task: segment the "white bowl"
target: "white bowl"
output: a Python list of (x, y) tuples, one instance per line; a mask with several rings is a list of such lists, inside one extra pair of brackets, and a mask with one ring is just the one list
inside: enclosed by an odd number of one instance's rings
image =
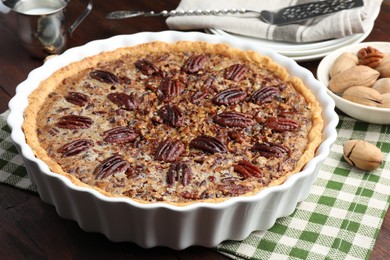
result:
[[(379, 108), (358, 104), (345, 99), (326, 88), (327, 92), (334, 100), (336, 104), (336, 107), (346, 114), (354, 118), (365, 122), (377, 124), (390, 124), (390, 108)], [(341, 48), (329, 54), (323, 58), (318, 67), (317, 72), (317, 79), (321, 82), (327, 87), (330, 79), (329, 75), (329, 71), (332, 65), (339, 55), (345, 52), (357, 53), (361, 48), (365, 48), (369, 46), (373, 47), (381, 51), (390, 53), (390, 43), (386, 42), (366, 42), (358, 44), (352, 45)]]
[[(212, 247), (225, 240), (242, 240), (255, 230), (266, 230), (273, 226), (277, 218), (289, 215), (294, 211), (298, 202), (304, 200), (308, 195), (311, 185), (316, 178), (319, 168), (328, 155), (332, 144), (336, 139), (336, 128), (338, 117), (334, 110), (334, 102), (326, 93), (322, 84), (316, 80), (309, 71), (299, 66), (291, 59), (282, 56), (270, 50), (264, 49), (247, 42), (225, 37), (192, 32), (181, 32), (165, 31), (157, 33), (144, 32), (132, 35), (123, 35), (104, 40), (93, 41), (83, 46), (71, 49), (59, 56), (48, 61), (41, 67), (31, 72), (26, 80), (17, 87), (16, 96), (9, 102), (10, 114), (7, 121), (12, 130), (11, 136), (24, 159), (30, 179), (37, 187), (42, 200), (55, 206), (59, 215), (64, 218), (74, 220), (86, 231), (104, 233), (111, 241), (129, 241), (146, 248), (158, 246), (166, 246), (175, 249), (182, 249), (194, 245)], [(26, 143), (22, 128), (24, 111), (28, 103), (27, 99), (30, 93), (38, 86), (39, 82), (58, 69), (72, 62), (100, 52), (156, 40), (170, 42), (181, 40), (204, 41), (215, 43), (225, 43), (244, 50), (251, 49), (270, 57), (284, 67), (293, 75), (300, 77), (316, 96), (323, 110), (322, 115), (324, 119), (323, 141), (318, 148), (315, 157), (309, 161), (303, 170), (287, 179), (282, 185), (265, 189), (253, 196), (232, 198), (220, 203), (197, 203), (182, 207), (162, 203), (142, 204), (126, 198), (117, 198), (107, 197), (90, 188), (76, 186), (64, 176), (51, 172), (47, 165), (35, 157), (32, 150)]]

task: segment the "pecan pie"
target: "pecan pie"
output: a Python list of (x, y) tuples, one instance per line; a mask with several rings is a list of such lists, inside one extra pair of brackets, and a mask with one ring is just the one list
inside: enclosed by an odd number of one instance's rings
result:
[(139, 202), (148, 203), (163, 202), (178, 205), (184, 205), (200, 201), (219, 202), (231, 197), (252, 195), (267, 187), (281, 184), (291, 175), (299, 171), (312, 158), (320, 142), (323, 123), (320, 108), (314, 96), (298, 78), (290, 76), (285, 69), (268, 58), (251, 51), (242, 51), (223, 44), (184, 41), (174, 43), (152, 42), (101, 53), (66, 66), (49, 77), (30, 95), (28, 108), (25, 113), (24, 129), (28, 143), (33, 149), (37, 157), (47, 163), (53, 172), (66, 176), (77, 185), (90, 187), (108, 196), (128, 197)]

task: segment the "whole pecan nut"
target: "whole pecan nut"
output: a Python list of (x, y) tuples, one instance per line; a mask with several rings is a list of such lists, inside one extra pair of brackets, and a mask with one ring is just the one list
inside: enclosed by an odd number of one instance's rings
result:
[(241, 101), (245, 99), (247, 95), (246, 92), (238, 88), (229, 88), (227, 89), (222, 91), (215, 95), (212, 101), (216, 104), (219, 105), (231, 105), (236, 104)]
[(256, 122), (253, 118), (253, 116), (248, 114), (232, 111), (226, 111), (221, 113), (214, 116), (213, 118), (214, 122), (222, 126), (229, 127), (238, 127), (243, 128), (254, 125)]
[(121, 127), (116, 127), (103, 132), (104, 137), (104, 141), (110, 143), (121, 144), (128, 143), (133, 141), (137, 138), (139, 134), (133, 129), (128, 127), (123, 127), (119, 126)]
[(374, 68), (378, 66), (381, 62), (383, 57), (384, 57), (384, 53), (383, 53), (377, 49), (370, 46), (368, 46), (368, 47), (360, 49), (357, 54), (358, 58), (358, 64), (361, 65), (370, 66), (368, 67)]
[(65, 115), (67, 116), (60, 117), (58, 122), (56, 124), (57, 127), (65, 129), (85, 129), (89, 128), (93, 124), (93, 120), (90, 118), (85, 116), (73, 115)]
[(176, 181), (180, 181), (184, 187), (185, 186), (187, 185), (191, 182), (192, 176), (192, 171), (190, 166), (187, 162), (179, 161), (181, 162), (172, 163), (167, 173), (167, 181), (168, 185), (173, 185)]
[(247, 72), (247, 68), (245, 65), (239, 64), (233, 64), (225, 70), (224, 77), (226, 79), (231, 80), (237, 82), (242, 80), (245, 76)]
[(154, 76), (159, 74), (159, 70), (156, 65), (155, 65), (150, 61), (146, 59), (142, 59), (135, 62), (135, 67), (143, 74), (147, 76)]
[(263, 87), (254, 92), (251, 96), (250, 99), (251, 102), (260, 105), (266, 103), (271, 103), (274, 98), (275, 97), (280, 95), (280, 91), (278, 88), (272, 87)]
[(123, 93), (109, 93), (107, 96), (107, 98), (115, 104), (129, 111), (137, 110), (139, 103), (134, 93), (129, 94)]
[(279, 157), (284, 156), (282, 155), (287, 154), (289, 153), (289, 149), (281, 145), (268, 142), (265, 142), (261, 143), (257, 143), (252, 147), (252, 151), (259, 152), (260, 155), (266, 157), (266, 158)]
[(234, 166), (234, 171), (238, 173), (245, 178), (256, 177), (262, 177), (262, 171), (255, 165), (246, 160), (241, 160), (235, 165)]
[(106, 178), (110, 176), (118, 173), (123, 172), (125, 173), (129, 168), (130, 167), (130, 163), (126, 160), (124, 160), (122, 156), (118, 155), (114, 155), (106, 159), (96, 167), (93, 173), (95, 176), (95, 178), (100, 180)]
[(265, 125), (269, 128), (276, 131), (276, 132), (295, 131), (296, 131), (299, 129), (299, 125), (295, 120), (286, 118), (278, 117), (271, 117), (266, 120)]
[(57, 152), (62, 154), (62, 157), (67, 157), (74, 156), (89, 149), (92, 145), (93, 147), (93, 141), (89, 139), (78, 139), (65, 144), (56, 150), (58, 151)]
[(199, 55), (193, 55), (187, 59), (187, 60), (182, 67), (182, 71), (189, 73), (196, 73), (200, 71), (204, 66), (208, 59), (207, 55), (201, 54)]
[(111, 84), (115, 84), (120, 82), (120, 81), (117, 76), (112, 73), (108, 71), (102, 70), (94, 70), (89, 73), (90, 77), (101, 82)]
[(89, 97), (85, 94), (78, 92), (69, 92), (65, 98), (66, 101), (75, 105), (79, 106), (83, 106), (88, 103), (89, 99)]
[(227, 153), (227, 148), (224, 143), (223, 143), (218, 139), (214, 137), (205, 135), (203, 135), (195, 138), (190, 141), (190, 147), (193, 148), (201, 150), (205, 152), (213, 154), (216, 153)]
[(167, 138), (159, 144), (156, 150), (155, 155), (155, 160), (167, 162), (172, 162), (177, 161), (182, 153), (184, 152), (185, 148), (184, 144), (179, 140), (172, 140), (169, 138)]

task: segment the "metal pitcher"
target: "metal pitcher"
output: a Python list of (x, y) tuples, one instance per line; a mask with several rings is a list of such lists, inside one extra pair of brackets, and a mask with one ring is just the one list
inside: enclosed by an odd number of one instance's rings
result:
[(90, 12), (92, 10), (93, 4), (92, 0), (89, 0), (87, 5), (83, 12), (69, 28), (66, 28), (66, 8), (70, 0), (2, 0), (4, 5), (8, 6), (13, 11), (17, 13), (18, 33), (19, 38), (22, 45), (33, 57), (39, 58), (43, 58), (49, 55), (61, 53), (66, 48), (69, 38), (77, 27), (86, 17)]

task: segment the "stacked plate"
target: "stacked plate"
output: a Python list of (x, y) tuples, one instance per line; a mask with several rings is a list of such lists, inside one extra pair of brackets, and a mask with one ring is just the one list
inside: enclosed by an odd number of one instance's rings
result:
[(211, 34), (222, 35), (230, 37), (234, 37), (250, 41), (257, 44), (260, 46), (272, 49), (280, 54), (291, 58), (297, 61), (306, 61), (321, 58), (325, 56), (335, 50), (345, 46), (362, 42), (369, 34), (373, 27), (372, 27), (366, 32), (361, 34), (357, 34), (342, 38), (338, 39), (333, 39), (325, 41), (309, 43), (297, 43), (279, 42), (263, 39), (228, 33), (222, 30), (218, 29), (207, 29), (206, 32)]

